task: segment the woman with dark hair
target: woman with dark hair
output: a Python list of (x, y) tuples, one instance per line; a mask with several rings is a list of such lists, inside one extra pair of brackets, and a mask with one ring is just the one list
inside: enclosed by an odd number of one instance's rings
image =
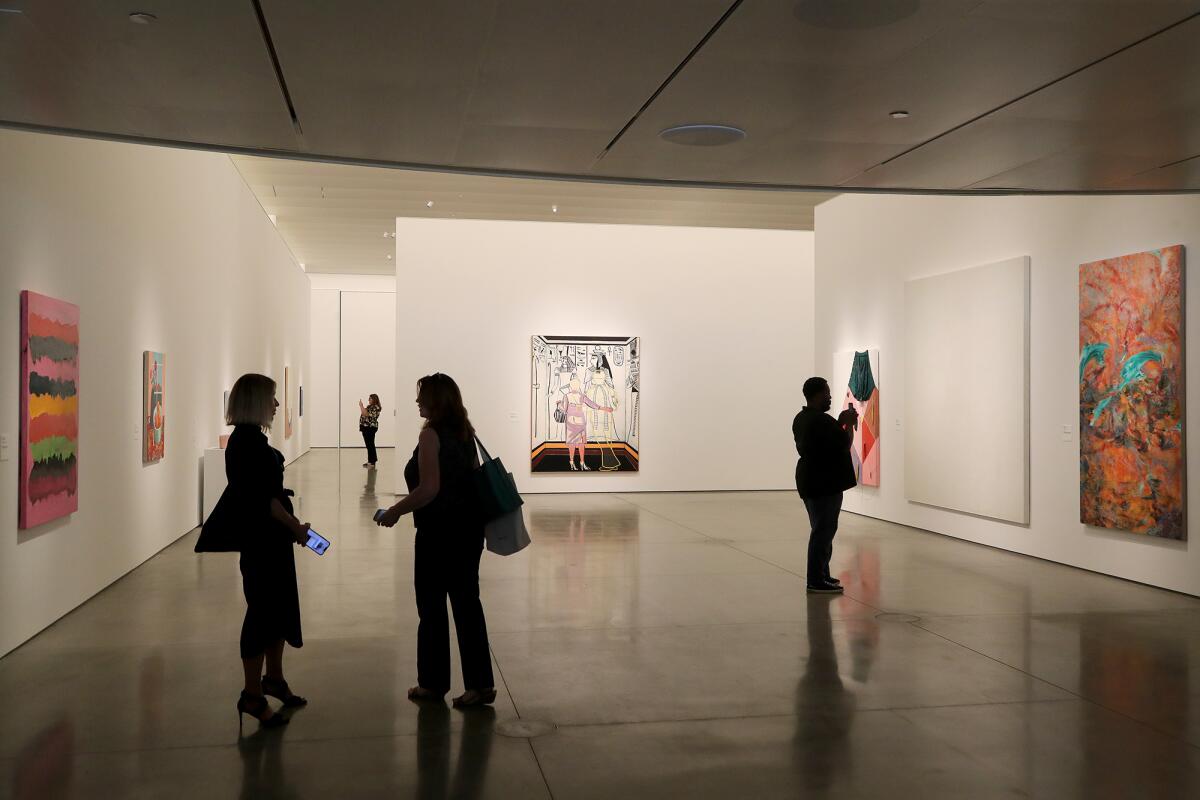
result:
[(448, 595), (456, 626), (465, 692), (453, 700), (455, 707), (491, 704), (496, 698), (485, 619), (479, 596), (479, 565), (483, 547), (483, 526), (474, 507), (469, 476), (479, 464), (473, 429), (457, 383), (448, 376), (438, 373), (420, 378), (416, 400), (419, 414), (425, 421), (415, 451), (403, 471), (409, 494), (383, 514), (378, 523), (391, 528), (405, 514), (412, 512), (416, 528), (414, 581), (419, 619), (417, 655), (419, 684), (409, 689), (408, 696), (413, 701), (430, 700), (441, 701), (450, 688), (450, 644), (446, 599)]
[(360, 399), (358, 403), (360, 411), (359, 426), (367, 451), (367, 462), (363, 464), (364, 467), (375, 468), (377, 461), (377, 453), (375, 445), (375, 439), (379, 426), (379, 418), (381, 411), (381, 404), (378, 394), (371, 393), (368, 399), (368, 403), (365, 407)]
[(269, 376), (246, 373), (236, 381), (229, 395), (226, 422), (234, 427), (224, 454), (228, 484), (242, 528), (240, 566), (247, 609), (239, 641), (246, 685), (237, 703), (238, 712), (257, 718), (264, 727), (276, 727), (287, 723), (287, 717), (273, 712), (266, 700), (266, 694), (280, 700), (288, 709), (305, 705), (308, 701), (292, 692), (283, 674), (284, 643), (298, 649), (303, 643), (293, 547), (307, 542), (309, 525), (295, 518), (288, 491), (283, 487), (284, 459), (280, 452), (271, 447), (266, 436), (280, 403), (275, 398), (276, 383)]

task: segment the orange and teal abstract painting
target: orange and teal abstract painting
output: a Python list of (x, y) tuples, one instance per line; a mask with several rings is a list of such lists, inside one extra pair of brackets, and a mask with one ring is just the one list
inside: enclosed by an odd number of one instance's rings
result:
[(1081, 520), (1084, 524), (1171, 539), (1186, 540), (1184, 469), (1183, 251), (1182, 245), (1083, 264), (1080, 268), (1080, 426)]
[(78, 507), (79, 310), (75, 305), (29, 291), (21, 291), (21, 310), (20, 467), (18, 525), (20, 529), (27, 529), (74, 512)]

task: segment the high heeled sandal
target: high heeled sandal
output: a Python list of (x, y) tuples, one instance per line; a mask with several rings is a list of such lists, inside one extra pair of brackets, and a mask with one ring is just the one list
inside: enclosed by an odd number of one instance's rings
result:
[(308, 704), (307, 699), (293, 693), (286, 680), (277, 680), (264, 676), (261, 680), (264, 695), (274, 697), (282, 702), (284, 707), (291, 708), (303, 707)]
[(497, 695), (495, 688), (490, 689), (476, 690), (468, 690), (461, 695), (453, 699), (452, 703), (454, 708), (459, 708), (489, 705), (495, 702)]
[(274, 713), (270, 716), (264, 718), (264, 714), (271, 710), (265, 696), (249, 694), (243, 690), (237, 702), (239, 729), (242, 725), (242, 713), (257, 719), (263, 728), (276, 728), (288, 724), (288, 718), (279, 713)]

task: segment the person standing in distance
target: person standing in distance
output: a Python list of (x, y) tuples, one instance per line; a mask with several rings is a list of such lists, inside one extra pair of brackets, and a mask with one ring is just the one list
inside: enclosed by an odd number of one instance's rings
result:
[(835, 594), (844, 592), (840, 583), (830, 575), (829, 567), (844, 491), (857, 485), (850, 450), (858, 420), (858, 413), (852, 406), (843, 411), (836, 420), (826, 414), (832, 403), (830, 387), (823, 377), (810, 377), (803, 386), (806, 405), (794, 418), (792, 430), (799, 458), (795, 474), (797, 489), (805, 505), (811, 525), (807, 561), (807, 589), (808, 593)]
[(375, 439), (379, 426), (379, 418), (381, 411), (381, 404), (378, 394), (371, 393), (368, 399), (368, 403), (365, 407), (360, 399), (358, 403), (360, 411), (359, 426), (367, 451), (367, 462), (362, 465), (373, 470), (376, 466), (377, 458), (377, 453), (375, 445)]

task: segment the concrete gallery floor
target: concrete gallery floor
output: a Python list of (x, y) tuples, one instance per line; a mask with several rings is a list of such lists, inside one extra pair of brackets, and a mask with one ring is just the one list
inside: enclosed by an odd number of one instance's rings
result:
[(526, 503), (535, 545), (511, 559), (485, 555), (481, 582), (500, 694), (494, 709), (462, 711), (408, 702), (404, 691), (415, 682), (411, 525), (379, 530), (369, 520), (374, 508), (389, 503), (396, 470), (391, 450), (373, 475), (361, 468), (362, 451), (315, 450), (288, 468), (288, 482), (302, 494), (302, 514), (335, 543), (326, 557), (297, 551), (306, 645), (286, 658), (288, 678), (312, 702), (279, 731), (261, 731), (250, 721), (240, 737), (233, 707), (241, 684), (237, 642), (243, 609), (236, 555), (193, 555), (193, 532), (0, 662), (0, 796), (18, 798), (364, 798), (385, 797), (606, 798), (659, 797), (1184, 798), (1200, 794), (1200, 600), (847, 514), (837, 541), (835, 571), (847, 588), (845, 597), (806, 597), (804, 590), (804, 520), (799, 499), (787, 492), (529, 496)]

